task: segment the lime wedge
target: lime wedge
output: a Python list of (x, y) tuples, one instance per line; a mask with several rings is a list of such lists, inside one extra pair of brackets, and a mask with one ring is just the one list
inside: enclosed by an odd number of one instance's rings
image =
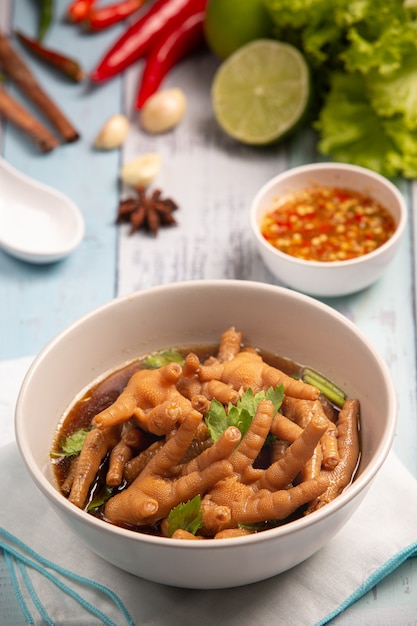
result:
[(303, 117), (309, 102), (310, 91), (309, 68), (303, 56), (293, 45), (267, 39), (260, 39), (249, 43), (237, 50), (220, 65), (214, 77), (211, 94), (214, 115), (221, 128), (230, 136), (243, 143), (254, 145), (264, 145), (277, 141), (294, 129)]

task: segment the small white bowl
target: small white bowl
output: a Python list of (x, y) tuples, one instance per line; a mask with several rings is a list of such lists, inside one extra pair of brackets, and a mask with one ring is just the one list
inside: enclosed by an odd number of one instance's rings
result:
[[(353, 323), (327, 305), (290, 289), (250, 281), (220, 280), (179, 283), (157, 287), (114, 300), (83, 317), (64, 330), (36, 357), (23, 383), (17, 402), (15, 424), (18, 447), (30, 476), (62, 520), (90, 549), (118, 567), (146, 579), (174, 586), (201, 589), (234, 587), (262, 580), (280, 573), (305, 560), (328, 542), (345, 524), (360, 504), (391, 448), (396, 426), (397, 398), (390, 372), (382, 358)], [(61, 417), (78, 394), (106, 372), (144, 353), (174, 346), (218, 343), (220, 334), (231, 325), (242, 331), (244, 342), (312, 367), (326, 375), (361, 403), (361, 464), (355, 481), (331, 503), (311, 514), (273, 529), (240, 538), (199, 541), (169, 539), (138, 533), (109, 524), (90, 515), (73, 505), (58, 492), (51, 471), (49, 453), (56, 429)]]
[[(261, 257), (268, 268), (275, 277), (289, 287), (314, 296), (341, 296), (359, 291), (369, 286), (380, 278), (398, 250), (407, 222), (407, 208), (404, 198), (395, 185), (382, 176), (363, 167), (338, 163), (317, 163), (293, 168), (278, 175), (263, 186), (253, 200), (250, 211), (250, 223), (256, 245)], [(316, 185), (344, 188), (354, 190), (373, 197), (391, 213), (397, 225), (396, 231), (389, 240), (374, 251), (360, 257), (344, 261), (324, 262), (303, 260), (282, 252), (266, 241), (259, 230), (264, 215), (272, 210), (278, 199), (288, 194)]]

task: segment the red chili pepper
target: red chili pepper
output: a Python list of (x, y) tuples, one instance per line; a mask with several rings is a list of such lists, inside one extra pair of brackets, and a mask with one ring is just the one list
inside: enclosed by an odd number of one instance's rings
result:
[(94, 82), (101, 82), (107, 80), (123, 71), (149, 51), (154, 42), (162, 32), (162, 28), (167, 36), (177, 25), (186, 19), (193, 13), (204, 10), (207, 0), (156, 0), (149, 10), (135, 21), (113, 45), (100, 62), (89, 78)]
[(172, 68), (181, 60), (204, 43), (204, 31), (203, 29), (205, 14), (204, 10), (191, 15), (184, 21), (175, 25), (175, 29), (167, 35), (164, 30), (153, 45), (147, 57), (137, 97), (136, 108), (140, 110), (148, 98), (156, 92), (163, 79)]
[(93, 31), (98, 31), (103, 30), (124, 20), (140, 9), (144, 5), (147, 0), (121, 0), (123, 1), (112, 4), (90, 11), (86, 18), (85, 23), (87, 29)]
[(67, 76), (76, 82), (80, 82), (85, 78), (85, 74), (81, 66), (76, 60), (48, 47), (43, 46), (36, 40), (30, 38), (19, 31), (14, 32), (22, 44), (38, 57), (56, 69), (61, 73)]
[(72, 0), (67, 10), (67, 16), (70, 21), (77, 23), (82, 21), (86, 19), (93, 5), (95, 4), (96, 0)]
[(352, 195), (348, 193), (342, 191), (338, 191), (335, 193), (335, 197), (339, 202), (343, 202), (344, 201), (352, 198)]

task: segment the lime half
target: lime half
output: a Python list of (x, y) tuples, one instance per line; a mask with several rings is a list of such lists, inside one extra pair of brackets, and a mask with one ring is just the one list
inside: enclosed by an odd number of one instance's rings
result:
[(224, 131), (230, 136), (245, 144), (263, 145), (278, 141), (296, 127), (302, 118), (308, 106), (310, 93), (309, 68), (303, 56), (293, 45), (267, 39), (260, 39), (249, 43), (239, 49), (224, 61), (216, 72), (213, 82), (211, 95), (215, 118)]

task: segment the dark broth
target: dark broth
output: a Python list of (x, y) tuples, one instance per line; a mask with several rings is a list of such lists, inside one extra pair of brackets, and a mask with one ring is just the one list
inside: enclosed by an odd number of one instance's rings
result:
[[(64, 485), (70, 471), (73, 457), (61, 456), (62, 445), (68, 436), (81, 428), (90, 428), (93, 417), (112, 404), (124, 389), (132, 375), (140, 369), (144, 369), (144, 360), (151, 355), (146, 354), (110, 373), (98, 382), (93, 383), (86, 393), (73, 404), (59, 425), (51, 450), (51, 462), (58, 487), (65, 497)], [(86, 507), (88, 513), (105, 520), (103, 512), (104, 504), (89, 510), (91, 503), (105, 493), (106, 488), (105, 479), (108, 468), (109, 454), (103, 460), (95, 480), (90, 490), (89, 498)], [(295, 378), (301, 377), (303, 366), (287, 358), (263, 351), (258, 350), (264, 361), (274, 367)], [(196, 353), (201, 363), (209, 357), (217, 354), (218, 345), (178, 347), (174, 349), (184, 357), (191, 352)], [(258, 531), (280, 525), (300, 516), (300, 510), (282, 521), (270, 521), (258, 526)], [(144, 533), (160, 535), (159, 524), (155, 526), (125, 527)], [(264, 446), (253, 467), (267, 467), (270, 463)], [(157, 440), (163, 438), (145, 432), (146, 448)], [(112, 496), (127, 487), (127, 483), (123, 481), (120, 486), (112, 489)], [(338, 412), (339, 408), (329, 403), (329, 410)]]

